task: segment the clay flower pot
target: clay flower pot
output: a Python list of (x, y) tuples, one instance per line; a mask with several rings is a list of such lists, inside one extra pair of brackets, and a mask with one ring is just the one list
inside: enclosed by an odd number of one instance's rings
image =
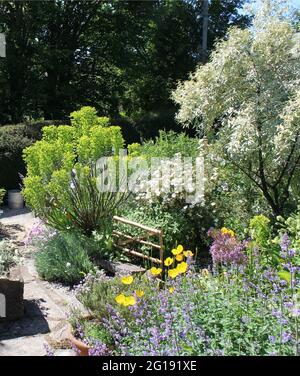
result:
[(71, 342), (72, 346), (76, 349), (79, 356), (89, 356), (89, 351), (90, 347), (83, 342), (76, 338), (75, 337), (73, 334), (73, 330), (70, 324), (69, 326), (68, 335), (69, 339)]

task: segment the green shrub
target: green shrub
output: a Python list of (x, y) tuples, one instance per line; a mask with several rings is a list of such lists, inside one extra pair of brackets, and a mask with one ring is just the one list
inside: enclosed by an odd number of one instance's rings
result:
[(275, 265), (279, 263), (279, 246), (272, 241), (272, 227), (268, 218), (263, 215), (258, 215), (254, 217), (250, 220), (249, 230), (251, 237), (253, 240), (255, 245), (261, 250), (259, 255), (261, 264), (268, 265), (271, 263)]
[(3, 202), (3, 199), (5, 194), (5, 190), (1, 188), (0, 189), (0, 206)]
[(39, 250), (37, 253), (35, 258), (37, 271), (41, 278), (50, 281), (55, 281), (70, 284), (74, 284), (85, 278), (83, 277), (95, 268), (88, 255), (88, 244), (86, 238), (74, 233), (58, 233), (51, 237), (46, 241), (41, 242), (39, 245)]
[[(111, 156), (113, 152), (117, 155), (124, 142), (119, 127), (109, 126), (109, 119), (97, 117), (96, 110), (90, 107), (83, 107), (82, 110), (71, 113), (71, 126), (47, 127), (43, 128), (43, 138), (25, 150), (24, 155), (28, 170), (27, 176), (24, 180), (24, 195), (27, 203), (38, 215), (52, 226), (61, 230), (66, 230), (74, 226), (89, 235), (93, 231), (98, 229), (98, 223), (104, 213), (102, 207), (98, 208), (99, 202), (107, 197), (98, 193), (95, 176), (91, 176), (94, 164), (100, 157)], [(77, 192), (73, 189), (72, 175), (75, 171), (80, 177), (80, 186)], [(99, 215), (94, 216), (95, 209)]]
[(290, 241), (290, 247), (297, 252), (296, 253), (295, 259), (297, 260), (298, 266), (300, 266), (300, 206), (299, 206), (297, 211), (292, 214), (286, 219), (279, 217), (277, 218), (278, 222), (277, 224), (279, 227), (279, 236), (274, 240), (278, 243), (282, 242), (281, 241), (281, 237), (286, 233), (289, 237)]
[(118, 208), (127, 198), (127, 192), (117, 192), (103, 191), (99, 190), (97, 182), (96, 168), (93, 166), (79, 169), (73, 172), (70, 178), (70, 184), (66, 186), (64, 196), (54, 198), (48, 197), (51, 204), (51, 208), (43, 208), (42, 214), (44, 219), (46, 219), (48, 224), (52, 227), (63, 231), (68, 230), (72, 231), (77, 230), (90, 237), (95, 231), (103, 236), (110, 234), (112, 218)]
[[(164, 192), (152, 195), (156, 209), (151, 208), (149, 201), (143, 197), (138, 206), (133, 205), (129, 212), (124, 214), (134, 220), (150, 225), (160, 224), (160, 220), (163, 216), (172, 218), (169, 228), (165, 225), (166, 243), (167, 248), (174, 243), (185, 240), (191, 247), (206, 248), (208, 243), (206, 233), (209, 228), (226, 226), (247, 236), (247, 228), (250, 220), (255, 214), (262, 213), (268, 214), (268, 208), (260, 192), (240, 173), (233, 172), (232, 167), (223, 158), (211, 157), (218, 155), (218, 150), (213, 150), (213, 146), (208, 144), (204, 139), (192, 138), (183, 133), (179, 134), (172, 132), (161, 131), (159, 135), (155, 140), (148, 141), (142, 144), (135, 143), (128, 146), (129, 157), (143, 156), (148, 162), (152, 157), (171, 158), (179, 152), (183, 157), (197, 158), (200, 154), (205, 157), (204, 170), (205, 181), (204, 186), (204, 202), (197, 205), (187, 205), (183, 196), (180, 192), (174, 195), (172, 190), (171, 196)], [(171, 230), (176, 227), (176, 231)], [(151, 188), (151, 184), (147, 186)]]
[(8, 241), (3, 240), (1, 241), (0, 242), (0, 276), (3, 275), (9, 271), (9, 269), (17, 263), (19, 259), (19, 256), (15, 249)]
[[(138, 200), (138, 204), (135, 202), (124, 210), (123, 216), (140, 223), (153, 227), (162, 229), (164, 234), (165, 244), (166, 251), (171, 250), (175, 243), (184, 243), (195, 249), (197, 245), (200, 246), (205, 242), (207, 238), (205, 233), (213, 223), (212, 219), (211, 212), (207, 211), (205, 205), (187, 205), (185, 198), (185, 193), (179, 189), (172, 187), (169, 193), (162, 190), (159, 193), (151, 194), (151, 200), (147, 199), (149, 189), (152, 193), (152, 183), (146, 185), (146, 194), (142, 198)], [(173, 158), (177, 153), (184, 157), (189, 157), (195, 159), (199, 156), (200, 144), (198, 138), (192, 138), (184, 133), (177, 134), (173, 132), (160, 131), (159, 136), (154, 140), (147, 141), (141, 145), (137, 143), (132, 144), (128, 146), (128, 151), (129, 157), (136, 157), (140, 156), (150, 162), (152, 158)], [(176, 173), (177, 166), (175, 162), (172, 174)], [(138, 230), (134, 230), (133, 235), (139, 235)], [(180, 172), (180, 162), (178, 165)]]
[(129, 155), (138, 156), (142, 156), (149, 160), (154, 157), (165, 157), (172, 158), (176, 153), (180, 153), (182, 157), (192, 157), (196, 158), (199, 154), (199, 140), (196, 138), (192, 138), (188, 136), (184, 133), (177, 133), (173, 131), (165, 132), (167, 131), (160, 131), (159, 136), (152, 140), (147, 141), (141, 145), (136, 143), (128, 146)]
[(250, 233), (253, 240), (261, 247), (265, 248), (268, 246), (271, 239), (271, 231), (270, 220), (266, 217), (263, 215), (258, 215), (251, 219), (249, 229), (250, 227)]
[(81, 326), (82, 330), (85, 334), (85, 337), (90, 341), (98, 341), (107, 345), (112, 346), (113, 344), (113, 340), (109, 332), (108, 328), (105, 328), (102, 323), (98, 322), (99, 321), (83, 320), (83, 319), (78, 321)]
[(41, 122), (22, 123), (20, 124), (0, 126), (0, 185), (6, 189), (13, 189), (18, 188), (21, 183), (21, 180), (19, 174), (25, 175), (26, 171), (25, 164), (22, 157), (23, 150), (30, 145), (41, 138), (42, 134), (41, 129), (47, 125), (57, 125), (62, 123), (59, 121), (39, 121)]
[[(122, 212), (122, 216), (135, 222), (151, 227), (163, 230), (164, 245), (167, 255), (176, 244), (187, 244), (192, 248), (196, 246), (197, 228), (194, 223), (192, 226), (190, 219), (181, 211), (176, 208), (166, 208), (158, 204), (148, 205), (138, 205), (137, 202), (127, 206)], [(122, 224), (117, 224), (117, 228), (123, 232), (138, 237), (143, 233), (143, 230)], [(152, 252), (153, 256), (157, 257), (159, 255), (153, 253), (156, 251), (153, 251), (144, 246), (140, 249), (144, 252)], [(151, 237), (149, 239), (157, 242), (157, 238)]]

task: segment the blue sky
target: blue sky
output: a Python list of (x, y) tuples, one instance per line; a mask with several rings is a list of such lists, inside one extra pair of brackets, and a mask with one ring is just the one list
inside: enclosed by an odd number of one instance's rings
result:
[(300, 0), (287, 0), (294, 6), (292, 7), (299, 8), (300, 10)]
[(294, 7), (296, 7), (300, 9), (300, 0), (291, 0), (292, 3)]
[[(300, 0), (286, 0), (289, 5), (290, 3), (293, 7), (294, 8), (299, 9), (300, 11)], [(250, 4), (254, 5), (254, 10), (255, 8), (255, 4), (259, 3), (258, 2), (258, 0), (250, 0)], [(242, 11), (243, 13), (243, 10)]]

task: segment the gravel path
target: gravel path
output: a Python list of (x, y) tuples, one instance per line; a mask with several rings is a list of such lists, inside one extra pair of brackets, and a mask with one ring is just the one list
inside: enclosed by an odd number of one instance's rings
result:
[(30, 231), (30, 230), (32, 226), (37, 220), (29, 209), (25, 208), (21, 209), (14, 209), (2, 208), (3, 213), (1, 214), (0, 215), (0, 222), (4, 225), (17, 225), (25, 227), (25, 231)]
[(75, 355), (73, 350), (69, 349), (61, 350), (60, 348), (67, 348), (67, 318), (70, 311), (71, 307), (82, 308), (74, 296), (72, 290), (62, 285), (50, 283), (40, 280), (35, 269), (33, 258), (33, 250), (22, 245), (30, 230), (33, 224), (38, 221), (28, 209), (16, 210), (5, 209), (3, 214), (0, 217), (0, 224), (4, 225), (8, 232), (13, 234), (12, 239), (18, 246), (23, 257), (20, 269), (21, 275), (24, 282), (25, 315), (23, 319), (18, 321), (7, 323), (0, 323), (0, 356), (35, 355), (41, 356), (46, 355), (45, 344), (53, 345), (59, 349), (55, 353), (55, 355)]

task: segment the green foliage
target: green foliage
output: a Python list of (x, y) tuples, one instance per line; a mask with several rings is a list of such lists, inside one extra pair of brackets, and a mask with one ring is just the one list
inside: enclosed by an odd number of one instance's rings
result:
[(33, 122), (11, 125), (0, 126), (0, 186), (1, 186), (7, 189), (14, 189), (18, 188), (21, 181), (19, 174), (25, 175), (26, 171), (25, 164), (22, 157), (23, 149), (29, 146), (37, 140), (41, 138), (42, 135), (41, 128), (47, 125), (57, 125), (62, 123), (58, 121), (36, 121), (38, 122)]
[[(192, 355), (259, 356), (278, 355), (299, 355), (298, 340), (299, 316), (297, 312), (297, 290), (299, 286), (299, 274), (290, 284), (281, 282), (283, 278), (291, 282), (290, 275), (284, 275), (271, 265), (262, 265), (259, 258), (255, 258), (253, 268), (254, 273), (249, 274), (248, 268), (228, 267), (212, 274), (206, 269), (198, 273), (194, 270), (193, 263), (188, 264), (189, 273), (172, 278), (167, 277), (162, 285), (148, 278), (143, 280), (134, 277), (131, 285), (121, 285), (120, 280), (91, 276), (80, 286), (77, 295), (82, 303), (89, 309), (91, 316), (89, 321), (97, 322), (97, 327), (109, 328), (109, 343), (105, 342), (106, 338), (100, 331), (102, 343), (112, 346), (115, 355), (150, 355), (154, 356), (167, 355), (187, 356)], [(133, 307), (124, 307), (113, 299), (121, 294), (134, 296)], [(98, 333), (95, 327), (91, 332), (88, 324), (86, 333), (83, 329), (83, 338), (88, 337), (87, 333)], [(140, 297), (134, 292), (137, 287), (145, 293)], [(293, 263), (293, 257), (288, 259)]]
[(49, 238), (47, 241), (43, 240), (38, 246), (39, 249), (36, 255), (35, 261), (37, 270), (41, 278), (50, 281), (55, 281), (73, 285), (83, 279), (85, 275), (94, 270), (94, 266), (88, 256), (89, 244), (87, 239), (75, 233), (58, 233)]
[[(206, 205), (201, 206), (199, 205), (191, 206), (187, 205), (185, 200), (180, 193), (175, 194), (175, 198), (167, 196), (163, 191), (151, 200), (145, 199), (134, 201), (124, 209), (122, 215), (136, 222), (141, 223), (155, 228), (159, 228), (163, 229), (166, 252), (169, 252), (176, 243), (188, 243), (194, 249), (206, 241), (206, 232), (213, 223), (212, 218), (212, 212), (206, 210)], [(128, 153), (129, 157), (141, 157), (147, 161), (149, 166), (152, 158), (174, 158), (177, 153), (183, 157), (188, 157), (193, 158), (193, 163), (199, 154), (199, 139), (190, 137), (184, 133), (177, 134), (172, 131), (160, 131), (159, 136), (154, 140), (147, 141), (142, 144), (135, 143), (128, 146)], [(130, 229), (131, 233), (136, 236), (139, 235), (139, 230)], [(130, 230), (123, 226), (126, 231)], [(146, 251), (145, 247), (142, 248)]]
[[(166, 256), (176, 244), (188, 244), (193, 248), (196, 244), (197, 235), (196, 216), (193, 219), (189, 217), (181, 210), (177, 208), (168, 208), (164, 207), (159, 204), (147, 205), (139, 205), (136, 203), (131, 203), (131, 205), (127, 205), (122, 212), (122, 216), (135, 222), (143, 224), (147, 226), (163, 230), (164, 244), (166, 251)], [(143, 230), (122, 224), (118, 224), (117, 228), (133, 236), (140, 236), (143, 232)], [(150, 252), (150, 249), (144, 246), (142, 248), (142, 252)], [(156, 256), (153, 250), (151, 250), (152, 254)], [(157, 237), (152, 239), (157, 242)]]
[(92, 313), (94, 317), (100, 320), (103, 318), (109, 318), (110, 314), (108, 309), (108, 305), (116, 306), (115, 297), (122, 284), (121, 283), (120, 278), (115, 278), (107, 277), (103, 271), (97, 271), (96, 275), (92, 273), (86, 276), (83, 282), (82, 286), (78, 287), (76, 294), (77, 299)]
[[(109, 192), (100, 193), (97, 188), (96, 176), (94, 172), (94, 166), (99, 157), (110, 156), (114, 153), (118, 155), (119, 149), (123, 147), (123, 139), (119, 127), (108, 126), (108, 119), (97, 117), (95, 109), (83, 106), (82, 110), (71, 113), (71, 126), (47, 127), (43, 128), (43, 138), (25, 150), (24, 155), (28, 171), (27, 175), (24, 181), (24, 196), (28, 205), (42, 218), (49, 222), (53, 227), (65, 230), (74, 226), (89, 235), (101, 226), (101, 222), (108, 213), (111, 217), (120, 201), (120, 197)], [(78, 178), (72, 177), (76, 173)]]
[[(206, 241), (206, 231), (212, 224), (211, 213), (205, 211), (205, 206), (201, 207), (199, 205), (191, 206), (187, 205), (185, 200), (180, 194), (170, 197), (166, 193), (162, 192), (151, 199), (134, 197), (121, 212), (122, 216), (131, 220), (163, 231), (165, 254), (167, 256), (175, 244), (183, 243), (188, 244), (193, 250), (202, 246)], [(147, 161), (149, 166), (152, 158), (174, 158), (177, 153), (184, 157), (190, 157), (195, 159), (198, 155), (199, 147), (199, 140), (196, 138), (190, 138), (185, 133), (177, 134), (171, 131), (170, 132), (160, 131), (159, 136), (153, 141), (149, 141), (142, 144), (135, 143), (128, 146), (128, 151), (129, 159), (135, 157), (140, 157)], [(139, 237), (142, 233), (140, 229), (118, 223), (117, 229), (135, 237)], [(134, 245), (143, 253), (150, 254), (154, 257), (158, 257), (158, 251), (143, 245)], [(157, 243), (157, 238), (150, 236), (149, 239)], [(204, 253), (205, 252), (201, 252), (201, 257)]]
[(66, 188), (63, 198), (57, 197), (50, 199), (51, 208), (44, 208), (43, 215), (49, 225), (55, 228), (63, 231), (68, 230), (72, 231), (77, 230), (90, 237), (95, 232), (99, 232), (99, 239), (101, 236), (101, 241), (108, 244), (109, 236), (111, 228), (112, 217), (120, 206), (126, 201), (128, 194), (125, 192), (101, 191), (99, 185), (103, 180), (97, 177), (96, 169), (94, 166), (81, 168), (80, 171), (77, 165), (77, 170), (72, 172), (70, 183)]
[(256, 247), (261, 251), (259, 252), (260, 262), (265, 265), (272, 263), (275, 265), (279, 265), (279, 247), (272, 239), (272, 227), (268, 218), (263, 215), (259, 215), (254, 217), (250, 220), (249, 229), (250, 235), (253, 240)]
[(113, 340), (110, 334), (109, 335), (109, 330), (103, 326), (103, 324), (98, 322), (98, 321), (85, 320), (81, 319), (83, 320), (78, 320), (78, 322), (81, 326), (82, 330), (85, 334), (85, 336), (88, 340), (92, 342), (95, 341), (101, 341), (99, 342), (104, 343), (109, 346), (113, 345)]
[[(99, 322), (103, 322), (103, 319), (111, 319), (111, 307), (117, 308), (118, 304), (115, 299), (117, 295), (125, 292), (128, 294), (135, 290), (141, 290), (146, 293), (149, 289), (148, 277), (136, 275), (132, 284), (128, 285), (127, 287), (121, 282), (121, 278), (119, 276), (111, 277), (107, 276), (103, 270), (100, 270), (95, 273), (91, 273), (87, 275), (81, 285), (78, 286), (76, 292), (76, 297), (90, 313), (92, 318), (96, 318)], [(123, 310), (124, 315), (129, 317), (130, 316), (126, 309)]]
[(298, 207), (298, 210), (293, 213), (286, 219), (279, 217), (277, 218), (280, 231), (281, 235), (285, 232), (287, 232), (290, 237), (292, 241), (292, 246), (297, 248), (296, 249), (300, 251), (300, 207)]
[(286, 219), (279, 217), (277, 218), (278, 222), (277, 224), (279, 228), (279, 235), (275, 239), (276, 243), (280, 243), (284, 234), (288, 234), (290, 245), (290, 249), (292, 249), (296, 252), (295, 259), (298, 268), (300, 265), (300, 207), (298, 207), (298, 210), (292, 214)]
[(182, 157), (191, 157), (196, 158), (199, 153), (199, 142), (197, 138), (192, 138), (183, 133), (178, 134), (173, 131), (166, 132), (161, 130), (158, 137), (155, 138), (155, 140), (146, 141), (140, 147), (138, 144), (128, 145), (128, 154), (131, 156), (142, 156), (149, 160), (152, 158), (162, 157), (172, 158), (176, 153), (180, 153)]
[[(172, 130), (176, 132), (181, 132), (181, 128), (175, 118), (176, 111), (175, 107), (161, 109), (159, 106), (158, 109), (154, 108), (149, 111), (138, 114), (133, 120), (134, 126), (137, 131), (143, 139), (147, 140), (152, 138), (153, 139), (159, 135), (160, 130), (168, 131)], [(162, 95), (161, 91), (154, 95)], [(145, 108), (147, 105), (145, 103)], [(153, 93), (150, 94), (153, 96)]]
[[(202, 28), (202, 5), (196, 0), (188, 1), (113, 1), (109, 2), (92, 0), (71, 2), (57, 1), (44, 1), (0, 2), (0, 32), (6, 33), (7, 47), (7, 57), (0, 60), (0, 93), (2, 100), (0, 104), (0, 123), (9, 122), (19, 122), (26, 118), (65, 119), (72, 109), (85, 105), (93, 105), (103, 114), (117, 116), (119, 109), (132, 119), (140, 129), (150, 111), (156, 115), (148, 118), (147, 127), (141, 130), (147, 136), (157, 134), (157, 123), (161, 128), (174, 127), (174, 106), (170, 100), (170, 92), (175, 86), (177, 80), (186, 78), (188, 73), (199, 63)], [(211, 49), (216, 39), (224, 36), (229, 25), (247, 26), (250, 18), (239, 11), (245, 0), (224, 1), (214, 0), (209, 5), (210, 20), (208, 34), (208, 48)], [(166, 118), (166, 111), (171, 114)]]
[(16, 264), (19, 260), (19, 256), (16, 250), (8, 241), (2, 240), (0, 242), (0, 276), (1, 276), (8, 272), (10, 268)]
[(263, 215), (258, 215), (251, 219), (250, 222), (249, 228), (250, 230), (250, 234), (252, 238), (257, 244), (259, 247), (266, 248), (269, 244), (271, 237), (271, 233), (270, 220), (266, 217)]
[(1, 188), (0, 189), (0, 206), (3, 202), (3, 199), (5, 194), (5, 190)]
[[(212, 146), (197, 138), (192, 138), (183, 133), (179, 134), (161, 131), (159, 136), (153, 141), (148, 141), (142, 144), (133, 144), (128, 146), (129, 157), (141, 156), (148, 161), (153, 157), (162, 157), (172, 158), (178, 152), (184, 157), (196, 158), (200, 155), (209, 156), (205, 161), (204, 167), (205, 181), (204, 187), (205, 191), (204, 196), (205, 200), (202, 205), (196, 205), (192, 207), (186, 204), (185, 200), (177, 199), (165, 204), (164, 197), (156, 197), (154, 209), (147, 200), (134, 204), (124, 215), (138, 222), (145, 223), (151, 226), (157, 225), (163, 227), (166, 240), (166, 248), (172, 247), (172, 243), (183, 242), (183, 238), (191, 247), (206, 248), (208, 243), (206, 232), (211, 227), (220, 227), (224, 225), (246, 235), (246, 231), (249, 221), (254, 214), (261, 212), (268, 212), (262, 196), (244, 179), (242, 174), (234, 172), (225, 161), (218, 158), (216, 153), (212, 153), (217, 157), (210, 159)], [(256, 204), (252, 205), (254, 197)]]
[(113, 244), (113, 238), (112, 234), (113, 228), (113, 222), (110, 218), (110, 220), (105, 221), (101, 227), (101, 231), (94, 231), (93, 234), (92, 239), (94, 243), (95, 241), (96, 247), (93, 252), (90, 252), (91, 256), (97, 259), (99, 258), (107, 260), (111, 260), (117, 257), (117, 255), (114, 251)]
[(200, 152), (204, 157), (204, 165), (205, 181), (204, 188), (205, 206), (204, 204), (201, 220), (215, 227), (227, 227), (246, 237), (249, 224), (252, 217), (261, 213), (267, 216), (271, 216), (271, 211), (262, 194), (243, 173), (232, 168), (232, 164), (221, 157), (222, 153), (220, 153), (216, 145), (206, 144), (204, 142)]

